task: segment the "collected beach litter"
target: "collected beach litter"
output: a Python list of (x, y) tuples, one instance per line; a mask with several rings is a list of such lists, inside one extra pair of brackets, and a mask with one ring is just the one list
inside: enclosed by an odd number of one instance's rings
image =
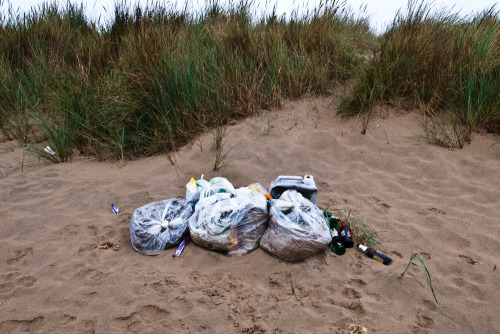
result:
[(280, 258), (289, 261), (298, 261), (318, 252), (326, 248), (332, 239), (331, 235), (322, 211), (300, 193), (295, 190), (288, 190), (281, 194), (280, 198), (271, 200), (270, 216), (271, 216), (268, 228), (261, 239), (260, 246), (270, 253), (275, 255)]
[(194, 213), (189, 221), (189, 229), (193, 242), (208, 249), (226, 252), (229, 254), (246, 253), (252, 251), (258, 247), (260, 239), (266, 228), (266, 224), (268, 220), (267, 199), (261, 191), (256, 191), (248, 187), (243, 187), (235, 190), (234, 194), (226, 193), (218, 193), (202, 199), (196, 204)]
[(359, 248), (367, 257), (372, 258), (384, 264), (385, 265), (389, 265), (392, 260), (387, 256), (383, 254), (372, 248), (365, 246), (366, 245), (357, 244), (357, 248)]
[[(198, 181), (193, 178), (186, 184), (186, 198), (173, 198), (145, 205), (135, 210), (130, 223), (130, 234), (133, 247), (139, 252), (146, 255), (156, 255), (171, 247), (178, 246), (172, 257), (180, 257), (190, 240), (202, 247), (227, 254), (244, 254), (252, 251), (259, 247), (285, 261), (299, 261), (323, 250), (328, 247), (337, 255), (345, 255), (346, 249), (354, 246), (353, 236), (346, 222), (338, 219), (326, 210), (322, 210), (316, 206), (317, 190), (313, 176), (280, 176), (272, 181), (268, 192), (261, 184), (255, 183), (237, 189), (225, 178), (219, 176), (205, 181), (202, 175)], [(366, 256), (374, 258), (385, 264), (389, 264), (391, 259), (372, 248), (357, 244), (358, 248), (362, 250)], [(112, 204), (113, 213), (118, 213), (118, 209)]]
[(192, 213), (192, 207), (182, 198), (172, 198), (166, 200), (150, 203), (135, 210), (131, 218), (130, 225), (130, 236), (134, 249), (143, 254), (148, 255), (155, 255), (159, 254), (169, 247), (179, 244), (188, 232), (188, 223)]
[(111, 206), (112, 212), (115, 214), (119, 214), (119, 210), (112, 202)]
[(314, 204), (316, 203), (317, 192), (317, 188), (315, 184), (314, 179), (312, 175), (305, 175), (303, 178), (299, 176), (280, 176), (272, 181), (269, 192), (272, 198), (276, 199), (280, 198), (281, 194), (287, 190), (295, 190), (302, 194), (302, 196), (308, 199)]
[(187, 237), (184, 238), (184, 239), (178, 247), (172, 256), (174, 258), (179, 257), (182, 253), (189, 242), (190, 239), (188, 235)]

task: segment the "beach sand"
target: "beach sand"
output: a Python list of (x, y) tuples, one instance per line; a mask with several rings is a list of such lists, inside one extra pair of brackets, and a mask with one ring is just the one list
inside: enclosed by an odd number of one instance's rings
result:
[[(455, 151), (431, 145), (424, 138), (420, 113), (389, 109), (387, 117), (373, 119), (366, 135), (360, 135), (361, 125), (357, 118), (343, 120), (335, 116), (335, 105), (326, 98), (310, 98), (299, 101), (286, 101), (281, 110), (263, 112), (255, 117), (236, 121), (228, 127), (227, 148), (235, 147), (229, 154), (230, 164), (213, 173), (214, 156), (212, 134), (208, 132), (176, 153), (178, 163), (174, 167), (165, 154), (122, 163), (110, 158), (103, 162), (76, 154), (70, 163), (52, 164), (26, 155), (21, 172), (22, 150), (16, 142), (0, 142), (0, 333), (36, 332), (51, 333), (349, 333), (351, 324), (364, 326), (368, 333), (500, 333), (500, 163), (500, 138), (491, 134), (475, 133), (471, 144)], [(377, 248), (394, 260), (388, 267), (352, 249), (343, 257), (326, 250), (297, 263), (284, 262), (260, 249), (245, 255), (229, 256), (210, 251), (190, 243), (179, 258), (172, 260), (173, 248), (157, 256), (144, 256), (135, 251), (130, 244), (129, 223), (133, 210), (147, 203), (185, 194), (185, 185), (191, 177), (198, 179), (203, 173), (206, 180), (218, 175), (225, 177), (237, 187), (258, 181), (266, 187), (279, 175), (313, 175), (318, 188), (318, 206), (351, 210), (352, 215), (365, 219), (383, 241)], [(399, 277), (415, 251), (421, 254), (430, 273), (438, 304), (420, 271), (412, 271), (424, 286), (408, 275)], [(102, 249), (98, 245), (108, 240), (116, 248)], [(121, 210), (118, 216), (111, 213), (111, 202)]]

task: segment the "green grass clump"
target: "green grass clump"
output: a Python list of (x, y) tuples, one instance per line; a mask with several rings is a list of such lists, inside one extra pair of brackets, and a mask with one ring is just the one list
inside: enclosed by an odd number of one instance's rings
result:
[[(352, 237), (355, 244), (362, 244), (372, 248), (376, 248), (376, 246), (382, 242), (379, 236), (377, 231), (367, 224), (364, 218), (358, 218), (351, 215), (351, 210), (339, 209), (331, 209), (324, 212), (329, 212), (336, 218), (341, 222), (344, 221), (351, 231)], [(341, 226), (337, 226), (338, 231)]]
[(380, 38), (380, 47), (376, 54), (364, 67), (351, 93), (344, 98), (341, 104), (341, 113), (345, 115), (359, 115), (369, 120), (366, 115), (372, 112), (373, 107), (378, 104), (404, 100), (411, 105), (422, 108), (430, 116), (446, 110), (450, 112), (455, 132), (447, 132), (456, 138), (454, 145), (462, 147), (464, 142), (470, 142), (473, 129), (482, 128), (496, 132), (500, 131), (500, 40), (500, 13), (492, 8), (474, 16), (462, 18), (450, 10), (444, 9), (436, 11), (422, 1), (409, 1), (407, 14), (399, 13), (385, 33)]
[(277, 15), (276, 10), (258, 13), (258, 7), (251, 1), (232, 2), (224, 6), (216, 0), (207, 2), (205, 8), (196, 14), (156, 2), (131, 8), (121, 2), (115, 6), (113, 19), (103, 24), (85, 17), (83, 5), (46, 3), (24, 14), (11, 11), (0, 17), (0, 132), (40, 150), (46, 140), (57, 153), (57, 161), (67, 161), (73, 149), (102, 158), (104, 152), (110, 152), (120, 159), (124, 156), (136, 157), (171, 151), (192, 139), (204, 130), (222, 125), (230, 118), (244, 117), (255, 114), (258, 110), (280, 105), (284, 98), (298, 98), (306, 94), (324, 94), (331, 90), (334, 82), (354, 77), (365, 60), (364, 55), (372, 47), (374, 38), (365, 19), (355, 17), (349, 8), (331, 0), (304, 14)]
[(426, 283), (430, 289), (437, 304), (438, 302), (432, 284), (431, 277), (423, 257), (420, 253), (413, 253), (410, 258), (409, 262), (406, 267), (404, 271), (401, 273), (400, 278), (403, 278), (406, 273), (411, 276), (416, 280), (419, 285), (424, 286), (418, 279), (416, 275), (412, 272), (411, 272), (410, 268), (415, 268), (419, 270), (424, 276), (426, 280)]

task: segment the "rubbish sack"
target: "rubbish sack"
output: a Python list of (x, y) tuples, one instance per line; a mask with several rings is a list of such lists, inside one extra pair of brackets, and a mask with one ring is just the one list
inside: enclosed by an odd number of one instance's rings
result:
[(295, 189), (305, 197), (315, 204), (317, 195), (317, 188), (312, 175), (305, 175), (304, 178), (297, 176), (280, 176), (271, 182), (269, 191), (272, 197), (272, 198), (276, 199), (280, 198), (281, 194), (287, 190)]
[(280, 198), (271, 200), (269, 227), (260, 239), (260, 246), (269, 252), (286, 261), (298, 261), (318, 252), (326, 248), (332, 239), (328, 226), (321, 210), (295, 190), (287, 190), (281, 194)]
[(263, 194), (246, 187), (236, 189), (235, 194), (223, 193), (218, 193), (206, 198), (202, 199), (196, 204), (195, 211), (189, 221), (189, 229), (193, 242), (203, 247), (213, 250), (221, 251), (230, 254), (247, 253), (257, 248), (259, 244), (259, 241), (266, 228), (268, 219), (267, 200)]
[(130, 221), (130, 235), (132, 244), (135, 250), (146, 255), (155, 255), (159, 254), (164, 250), (177, 244), (179, 244), (188, 231), (189, 219), (193, 213), (191, 205), (182, 198), (173, 198), (165, 200), (150, 203), (135, 210)]

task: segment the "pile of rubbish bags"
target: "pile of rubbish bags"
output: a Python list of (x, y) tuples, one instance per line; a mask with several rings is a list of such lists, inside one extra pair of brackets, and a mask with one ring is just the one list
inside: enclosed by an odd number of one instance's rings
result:
[(226, 178), (217, 177), (208, 181), (203, 179), (197, 180), (191, 179), (186, 186), (186, 198), (173, 198), (148, 204), (135, 210), (130, 222), (130, 232), (132, 244), (135, 250), (146, 255), (156, 255), (171, 247), (180, 244), (188, 235), (195, 244), (205, 248), (230, 254), (244, 254), (254, 250), (260, 246), (268, 252), (286, 261), (299, 261), (326, 248), (332, 239), (325, 217), (322, 212), (315, 204), (317, 189), (311, 175), (304, 178), (295, 176), (281, 176), (272, 182), (269, 192), (259, 183), (236, 189)]

